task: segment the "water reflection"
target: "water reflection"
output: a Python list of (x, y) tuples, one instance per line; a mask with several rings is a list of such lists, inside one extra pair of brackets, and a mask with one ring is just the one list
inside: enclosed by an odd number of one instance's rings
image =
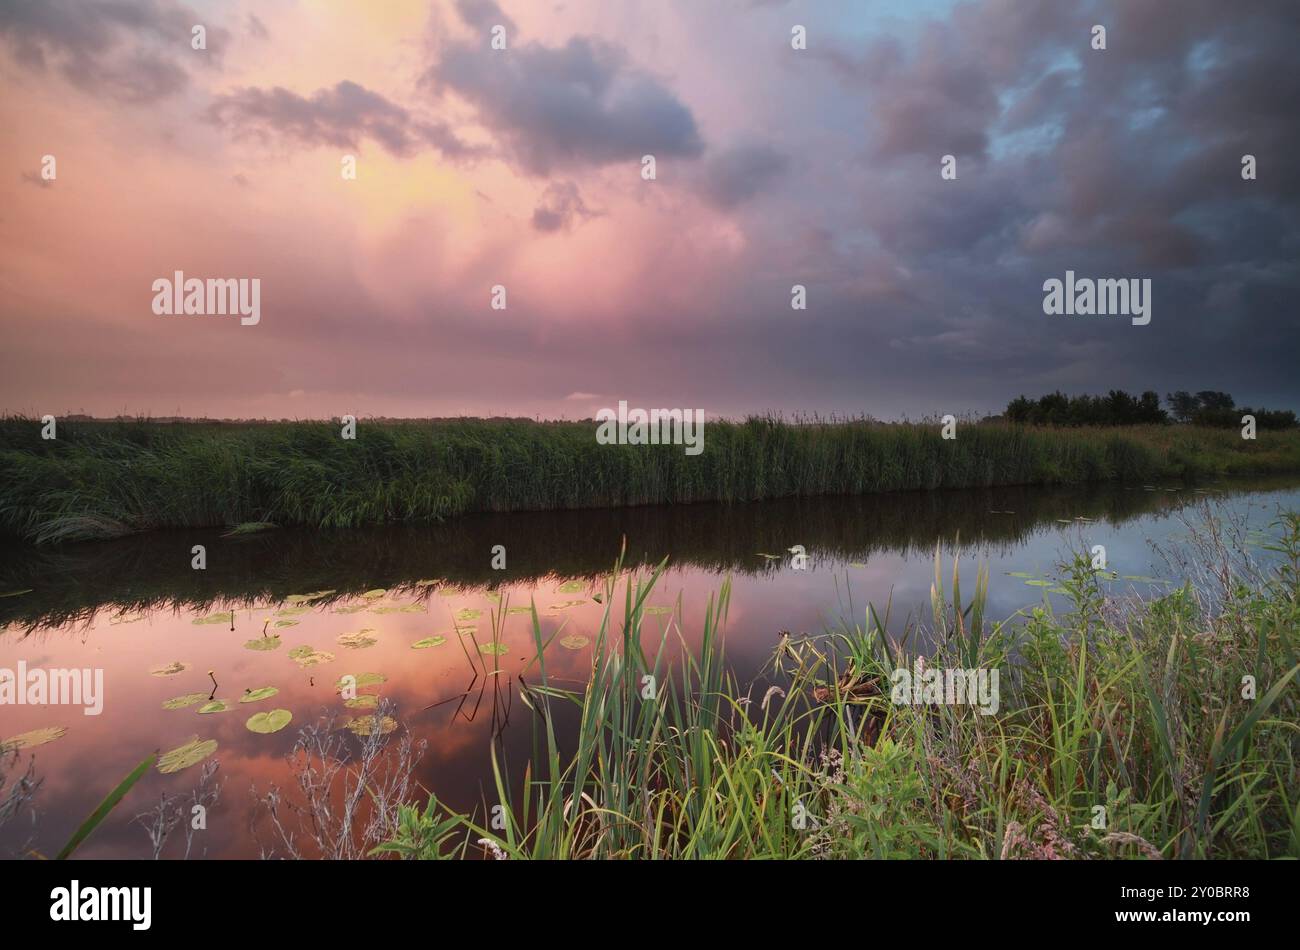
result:
[[(300, 728), (325, 714), (340, 723), (359, 712), (344, 705), (335, 685), (344, 674), (378, 673), (385, 679), (374, 688), (428, 749), (415, 777), (453, 808), (468, 810), (493, 798), (489, 743), (498, 736), (502, 760), (518, 770), (532, 748), (531, 714), (518, 697), (520, 677), (536, 683), (538, 667), (531, 617), (520, 610), (536, 603), (549, 682), (578, 689), (586, 677), (605, 604), (594, 599), (626, 538), (628, 565), (671, 564), (650, 602), (649, 629), (673, 648), (695, 645), (709, 596), (729, 574), (734, 586), (726, 630), (728, 662), (743, 683), (764, 667), (781, 629), (810, 632), (892, 598), (898, 625), (927, 609), (933, 550), (938, 540), (989, 559), (993, 578), (988, 616), (1000, 618), (1045, 595), (1014, 574), (1045, 576), (1070, 546), (1105, 544), (1112, 564), (1132, 576), (1156, 572), (1148, 542), (1169, 538), (1182, 527), (1174, 515), (1213, 496), (1265, 526), (1276, 505), (1300, 503), (1294, 481), (1251, 481), (1191, 490), (1171, 486), (961, 491), (721, 505), (473, 516), (437, 527), (324, 533), (282, 530), (243, 538), (223, 538), (220, 531), (181, 532), (49, 549), (10, 546), (0, 551), (0, 593), (28, 592), (0, 598), (0, 664), (104, 670), (104, 714), (86, 717), (74, 707), (0, 706), (0, 738), (46, 727), (65, 727), (66, 736), (30, 750), (43, 780), (34, 845), (52, 855), (111, 787), (148, 753), (180, 746), (192, 736), (216, 740), (225, 790), (194, 850), (210, 857), (256, 856), (268, 839), (266, 821), (249, 791), (289, 780), (284, 760)], [(195, 768), (171, 775), (149, 774), (79, 852), (81, 856), (144, 856), (150, 852), (146, 835), (131, 819), (157, 802), (159, 794), (189, 792), (199, 771)], [(290, 727), (268, 735), (249, 731), (247, 718), (276, 707), (293, 713)], [(228, 712), (198, 713), (203, 704), (165, 710), (167, 700), (197, 691), (230, 701)], [(0, 854), (15, 848), (27, 830), (11, 824), (0, 830)], [(808, 550), (809, 570), (792, 571), (787, 549), (798, 544)], [(207, 570), (191, 569), (192, 545), (207, 546)], [(492, 546), (505, 545), (507, 570), (492, 570)], [(249, 690), (276, 688), (269, 700), (241, 704)]]
[[(902, 493), (873, 496), (806, 498), (727, 506), (718, 504), (467, 516), (439, 526), (327, 532), (281, 529), (239, 538), (225, 538), (219, 529), (163, 532), (115, 541), (55, 547), (0, 546), (0, 593), (29, 589), (23, 596), (0, 598), (0, 624), (34, 628), (64, 625), (105, 607), (128, 613), (165, 605), (200, 609), (224, 600), (245, 604), (279, 600), (305, 591), (334, 590), (339, 597), (428, 579), (459, 587), (489, 587), (547, 577), (593, 577), (609, 570), (625, 537), (629, 564), (654, 564), (668, 556), (674, 565), (719, 574), (771, 575), (785, 568), (775, 557), (797, 543), (807, 548), (813, 568), (869, 561), (875, 553), (931, 554), (937, 539), (1004, 553), (1059, 521), (1077, 519), (1118, 524), (1142, 515), (1167, 514), (1212, 493), (1236, 494), (1285, 488), (1295, 480), (1239, 481), (1195, 490), (1167, 486), (1129, 487), (1106, 485), (1054, 489), (1020, 488)], [(507, 571), (493, 571), (490, 550), (499, 543), (507, 549)], [(207, 548), (207, 570), (191, 569), (191, 547), (199, 543)]]

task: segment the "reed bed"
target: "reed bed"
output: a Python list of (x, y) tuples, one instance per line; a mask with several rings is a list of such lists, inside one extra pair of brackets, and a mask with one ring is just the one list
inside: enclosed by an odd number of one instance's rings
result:
[(1175, 426), (1096, 429), (1053, 429), (973, 422), (959, 426), (956, 439), (944, 440), (937, 423), (791, 422), (766, 418), (706, 423), (703, 454), (688, 457), (679, 445), (600, 445), (594, 423), (481, 420), (358, 423), (355, 440), (344, 440), (336, 423), (235, 424), (71, 421), (60, 424), (57, 439), (43, 440), (39, 421), (12, 417), (0, 420), (0, 532), (37, 543), (106, 538), (159, 528), (235, 526), (239, 531), (279, 524), (339, 528), (396, 523), (430, 523), (468, 512), (575, 509), (709, 501), (738, 502), (800, 496), (847, 495), (906, 490), (1210, 477), (1214, 475), (1300, 471), (1300, 431), (1261, 433), (1256, 441), (1241, 440), (1235, 432)]
[[(818, 634), (781, 637), (766, 685), (741, 687), (727, 674), (723, 643), (729, 591), (725, 585), (709, 606), (699, 644), (670, 669), (665, 658), (671, 632), (651, 633), (642, 612), (660, 573), (625, 583), (621, 599), (612, 576), (603, 598), (607, 607), (586, 688), (575, 693), (546, 684), (545, 641), (536, 618), (537, 679), (524, 684), (520, 695), (535, 714), (535, 751), (527, 763), (504, 763), (493, 745), (496, 789), (474, 816), (449, 812), (435, 798), (400, 808), (395, 833), (374, 854), (426, 859), (481, 856), (511, 859), (888, 858), (1300, 858), (1300, 801), (1297, 633), (1300, 628), (1300, 515), (1289, 513), (1267, 570), (1236, 559), (1213, 529), (1196, 543), (1204, 580), (1150, 601), (1109, 602), (1085, 558), (1064, 567), (1072, 608), (1057, 614), (1046, 603), (992, 625), (983, 616), (987, 577), (980, 569), (965, 601), (961, 571), (936, 552), (929, 666), (1000, 669), (1000, 707), (993, 716), (964, 705), (908, 706), (890, 701), (889, 672), (914, 665), (919, 652), (885, 635), (889, 620), (870, 607), (861, 623)], [(555, 712), (566, 703), (580, 710), (577, 734), (560, 734)]]

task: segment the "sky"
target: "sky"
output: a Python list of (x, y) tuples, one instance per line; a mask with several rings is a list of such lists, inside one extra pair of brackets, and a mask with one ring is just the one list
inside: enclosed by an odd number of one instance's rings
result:
[[(172, 0), (2, 0), (0, 33), (0, 412), (253, 418), (485, 415), (583, 418), (612, 405), (700, 409), (711, 415), (830, 413), (896, 418), (997, 411), (1016, 395), (1225, 389), (1243, 405), (1300, 408), (1300, 130), (1296, 0), (964, 0), (445, 0), (196, 2)], [(1151, 322), (1141, 327), (1125, 316), (1045, 315), (1043, 282), (1070, 271), (1082, 277), (1151, 280)], [(185, 277), (260, 280), (260, 319), (154, 312), (155, 280)], [(806, 309), (791, 308), (793, 286), (806, 287)], [(492, 309), (493, 287), (505, 287), (506, 308)], [(1245, 154), (1255, 156), (1255, 178), (1242, 178)]]

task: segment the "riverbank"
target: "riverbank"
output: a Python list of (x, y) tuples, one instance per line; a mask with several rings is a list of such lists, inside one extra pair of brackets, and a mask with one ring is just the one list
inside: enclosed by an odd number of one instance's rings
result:
[[(1110, 600), (1084, 557), (1062, 571), (1071, 606), (1058, 612), (1045, 604), (993, 625), (983, 617), (987, 577), (981, 569), (963, 600), (959, 572), (936, 555), (933, 632), (941, 646), (923, 662), (883, 633), (872, 610), (862, 625), (780, 639), (768, 683), (742, 687), (728, 674), (722, 646), (729, 586), (709, 605), (700, 649), (673, 670), (661, 662), (659, 638), (642, 616), (657, 573), (605, 616), (585, 689), (551, 689), (543, 663), (534, 685), (520, 681), (522, 698), (537, 715), (537, 750), (526, 764), (493, 761), (496, 786), (476, 815), (447, 811), (438, 800), (392, 808), (386, 840), (374, 853), (424, 859), (443, 857), (688, 859), (817, 858), (933, 859), (1300, 858), (1297, 765), (1297, 621), (1300, 617), (1300, 514), (1282, 517), (1274, 567), (1261, 570), (1221, 545), (1212, 529), (1192, 545), (1208, 580), (1148, 601)], [(978, 689), (897, 692), (900, 670), (926, 680), (966, 673)], [(572, 701), (581, 711), (576, 742), (558, 742), (554, 714)], [(538, 656), (546, 639), (534, 618)]]
[(999, 423), (958, 423), (954, 439), (943, 439), (939, 423), (789, 423), (771, 419), (707, 422), (702, 455), (688, 456), (679, 445), (602, 445), (596, 441), (596, 423), (466, 419), (422, 422), (358, 422), (354, 439), (343, 439), (340, 424), (320, 422), (253, 424), (76, 421), (59, 423), (55, 440), (42, 439), (39, 421), (11, 418), (0, 421), (0, 533), (39, 543), (116, 537), (153, 529), (264, 525), (346, 528), (393, 523), (428, 523), (470, 512), (530, 511), (858, 494), (923, 489), (1066, 484), (1114, 480), (1136, 484), (1162, 479), (1198, 480), (1222, 475), (1300, 473), (1300, 430), (1262, 433), (1246, 441), (1234, 430), (1172, 426), (1078, 429), (1037, 428)]

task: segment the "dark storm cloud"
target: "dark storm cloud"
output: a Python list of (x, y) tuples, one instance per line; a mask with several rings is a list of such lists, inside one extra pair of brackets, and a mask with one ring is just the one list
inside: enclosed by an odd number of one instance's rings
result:
[(989, 127), (998, 114), (998, 100), (993, 82), (979, 63), (962, 57), (958, 46), (960, 39), (939, 26), (926, 31), (912, 59), (906, 61), (898, 51), (898, 40), (880, 40), (866, 58), (882, 65), (868, 76), (867, 85), (874, 95), (871, 119), (876, 129), (874, 155), (887, 160), (903, 156), (952, 154), (958, 156), (983, 156), (987, 146)]
[[(1197, 246), (1215, 230), (1195, 222), (1196, 212), (1226, 198), (1234, 206), (1217, 208), (1215, 214), (1233, 213), (1246, 198), (1294, 197), (1297, 176), (1272, 164), (1274, 173), (1242, 187), (1240, 155), (1253, 149), (1281, 158), (1300, 146), (1300, 132), (1287, 104), (1300, 96), (1300, 84), (1285, 67), (1291, 55), (1287, 43), (1277, 39), (1284, 23), (1294, 36), (1299, 4), (1261, 4), (1226, 17), (1214, 2), (1178, 4), (1175, 15), (1163, 4), (1093, 4), (1091, 11), (1058, 17), (1038, 33), (1017, 29), (1026, 14), (1032, 20), (1042, 5), (991, 2), (963, 6), (951, 20), (931, 23), (910, 50), (897, 39), (878, 41), (852, 76), (871, 91), (869, 119), (875, 129), (868, 152), (876, 173), (902, 175), (909, 187), (883, 201), (877, 229), (890, 243), (915, 249), (952, 249), (954, 233), (968, 241), (976, 229), (993, 233), (1017, 219), (1036, 250), (1055, 244), (1108, 244), (1162, 267), (1196, 263)], [(1020, 61), (1045, 65), (1039, 76), (1001, 56), (987, 56), (981, 38), (1005, 37), (999, 49), (1019, 46)], [(944, 153), (958, 156), (959, 181), (927, 187)], [(1090, 21), (1108, 23), (1108, 49), (1095, 52), (1088, 47)], [(1079, 65), (1063, 65), (1062, 19), (1076, 28), (1069, 53)], [(961, 161), (963, 157), (982, 159), (993, 167)], [(966, 195), (977, 184), (981, 197)]]
[(784, 154), (766, 145), (738, 145), (725, 150), (709, 158), (706, 162), (700, 188), (703, 195), (714, 205), (723, 209), (731, 209), (753, 198), (787, 170), (790, 161)]
[[(1058, 4), (986, 0), (962, 5), (912, 31), (813, 50), (846, 97), (858, 95), (864, 131), (853, 194), (865, 243), (886, 249), (907, 277), (908, 296), (885, 305), (878, 297), (821, 291), (821, 319), (835, 331), (789, 340), (827, 379), (853, 372), (853, 354), (888, 346), (892, 371), (902, 378), (918, 371), (966, 401), (983, 392), (994, 406), (1010, 385), (1026, 389), (1217, 388), (1300, 398), (1293, 365), (1300, 343), (1293, 302), (1300, 285), (1299, 124), (1300, 74), (1293, 68), (1295, 36), (1300, 36), (1300, 3), (1265, 2), (1228, 10), (1214, 1)], [(1150, 277), (1154, 285), (1154, 322), (1147, 329), (1043, 316), (1041, 282), (1068, 269), (1090, 276)], [(1092, 23), (1107, 26), (1107, 50), (1094, 52), (1089, 45)], [(1257, 155), (1259, 180), (1241, 180), (1242, 154)], [(940, 157), (957, 155), (958, 180), (939, 178)], [(841, 227), (835, 241), (843, 246), (854, 230)]]
[(513, 36), (516, 28), (514, 22), (494, 0), (456, 0), (455, 6), (460, 17), (470, 27), (485, 32), (497, 25), (505, 26), (509, 36)]
[(577, 222), (598, 215), (586, 206), (577, 187), (573, 182), (566, 181), (552, 183), (547, 187), (532, 216), (532, 225), (536, 230), (549, 233), (569, 229)]
[[(88, 3), (77, 0), (9, 0), (0, 6), (0, 33), (9, 43), (17, 60), (35, 70), (56, 69), (83, 92), (132, 103), (150, 103), (180, 91), (188, 84), (190, 67), (219, 65), (230, 33), (189, 8), (167, 0), (117, 0), (101, 3)], [(192, 28), (196, 25), (206, 27), (205, 50), (191, 49)]]
[(207, 112), (209, 120), (234, 132), (237, 136), (282, 137), (309, 147), (322, 146), (357, 148), (362, 139), (371, 139), (396, 156), (406, 156), (427, 147), (434, 147), (450, 158), (466, 158), (479, 153), (477, 149), (461, 141), (446, 124), (421, 121), (384, 97), (346, 79), (330, 89), (320, 89), (308, 98), (278, 86), (270, 89), (246, 88), (216, 98)]
[(704, 148), (691, 111), (659, 81), (631, 66), (623, 49), (595, 38), (573, 37), (561, 48), (531, 43), (498, 52), (481, 43), (447, 45), (424, 79), (434, 89), (454, 91), (477, 108), (479, 121), (499, 135), (510, 157), (529, 174), (544, 175), (556, 169), (597, 166), (653, 154), (657, 159), (698, 156)]

